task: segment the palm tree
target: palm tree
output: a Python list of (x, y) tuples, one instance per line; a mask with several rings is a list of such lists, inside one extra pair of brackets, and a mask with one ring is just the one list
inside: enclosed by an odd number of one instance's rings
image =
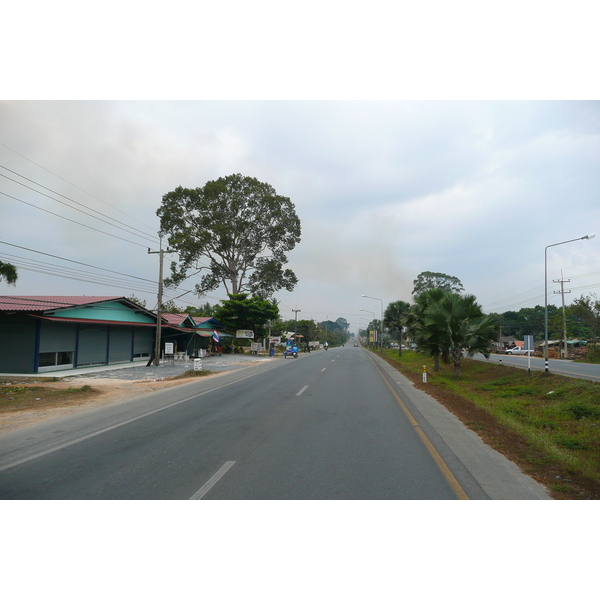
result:
[(434, 288), (423, 292), (415, 297), (415, 302), (404, 315), (400, 322), (406, 327), (409, 336), (416, 343), (419, 350), (428, 356), (434, 359), (434, 371), (439, 371), (439, 365), (440, 357), (443, 358), (444, 362), (448, 362), (448, 350), (443, 336), (443, 332), (434, 327), (432, 328), (426, 325), (425, 319), (432, 306), (435, 306), (441, 299), (445, 292), (441, 289)]
[(403, 325), (402, 320), (405, 314), (407, 314), (411, 306), (406, 302), (399, 300), (389, 304), (384, 313), (383, 325), (389, 329), (390, 329), (390, 333), (397, 332), (397, 337), (399, 348), (399, 355), (402, 355), (402, 329)]
[(484, 314), (474, 295), (461, 295), (456, 293), (444, 292), (437, 302), (430, 304), (425, 311), (421, 335), (425, 340), (425, 349), (434, 343), (444, 348), (441, 355), (451, 356), (454, 366), (454, 377), (461, 377), (461, 360), (463, 355), (465, 349), (469, 357), (481, 352), (487, 359), (490, 355), (491, 343), (498, 338), (500, 327), (496, 316)]

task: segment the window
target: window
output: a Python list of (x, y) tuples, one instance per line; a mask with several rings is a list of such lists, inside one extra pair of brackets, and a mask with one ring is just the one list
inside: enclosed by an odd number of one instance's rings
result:
[(73, 352), (63, 351), (57, 352), (43, 352), (39, 354), (39, 370), (55, 370), (68, 367), (73, 365)]

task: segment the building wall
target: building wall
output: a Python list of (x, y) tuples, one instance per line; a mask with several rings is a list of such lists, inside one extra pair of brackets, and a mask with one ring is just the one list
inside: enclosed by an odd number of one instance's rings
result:
[(133, 348), (133, 328), (130, 326), (111, 326), (109, 336), (110, 343), (109, 346), (109, 363), (123, 362), (132, 360)]
[(69, 318), (102, 320), (143, 323), (154, 323), (155, 321), (148, 315), (134, 310), (119, 302), (104, 302), (93, 306), (79, 307), (64, 309), (53, 311), (53, 316)]
[(77, 366), (80, 367), (107, 363), (108, 347), (108, 333), (111, 326), (92, 324), (88, 325), (84, 324), (80, 324), (79, 329), (79, 334), (77, 358)]
[(36, 348), (36, 323), (31, 320), (19, 315), (0, 315), (0, 372), (17, 373), (30, 373), (34, 372)]
[(150, 356), (153, 349), (155, 329), (151, 327), (140, 327), (132, 325), (69, 323), (50, 322), (22, 315), (10, 315), (0, 314), (0, 373), (29, 373), (53, 371), (62, 371), (86, 366), (145, 360)]

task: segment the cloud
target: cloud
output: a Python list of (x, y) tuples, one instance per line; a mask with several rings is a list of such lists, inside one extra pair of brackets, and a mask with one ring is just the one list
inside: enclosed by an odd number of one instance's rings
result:
[[(346, 317), (357, 312), (361, 292), (390, 301), (409, 300), (413, 281), (422, 270), (440, 271), (457, 277), (483, 301), (511, 303), (515, 292), (543, 279), (543, 250), (546, 245), (590, 233), (600, 217), (597, 199), (600, 177), (596, 164), (600, 151), (599, 102), (336, 102), (215, 101), (155, 102), (0, 102), (1, 164), (95, 210), (156, 237), (158, 222), (156, 211), (164, 194), (180, 185), (195, 187), (219, 177), (239, 172), (267, 182), (294, 203), (302, 224), (302, 241), (288, 258), (300, 281), (295, 292), (279, 294), (289, 307), (301, 302), (311, 312)], [(157, 257), (147, 255), (148, 242), (97, 222), (19, 185), (2, 180), (0, 190), (52, 211), (129, 239), (129, 243), (88, 230), (2, 196), (0, 204), (0, 240), (21, 242), (24, 246), (157, 280)], [(19, 284), (23, 293), (99, 293), (100, 287), (22, 272)], [(581, 275), (597, 271), (598, 247), (591, 242), (578, 248), (562, 247), (555, 260)], [(149, 285), (146, 298), (151, 304), (155, 294)], [(591, 277), (588, 289), (592, 292), (598, 280)]]

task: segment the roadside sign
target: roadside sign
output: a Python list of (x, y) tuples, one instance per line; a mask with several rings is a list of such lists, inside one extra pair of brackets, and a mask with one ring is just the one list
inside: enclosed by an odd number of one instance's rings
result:
[(236, 333), (236, 338), (253, 339), (254, 339), (254, 332), (251, 330), (237, 330)]

